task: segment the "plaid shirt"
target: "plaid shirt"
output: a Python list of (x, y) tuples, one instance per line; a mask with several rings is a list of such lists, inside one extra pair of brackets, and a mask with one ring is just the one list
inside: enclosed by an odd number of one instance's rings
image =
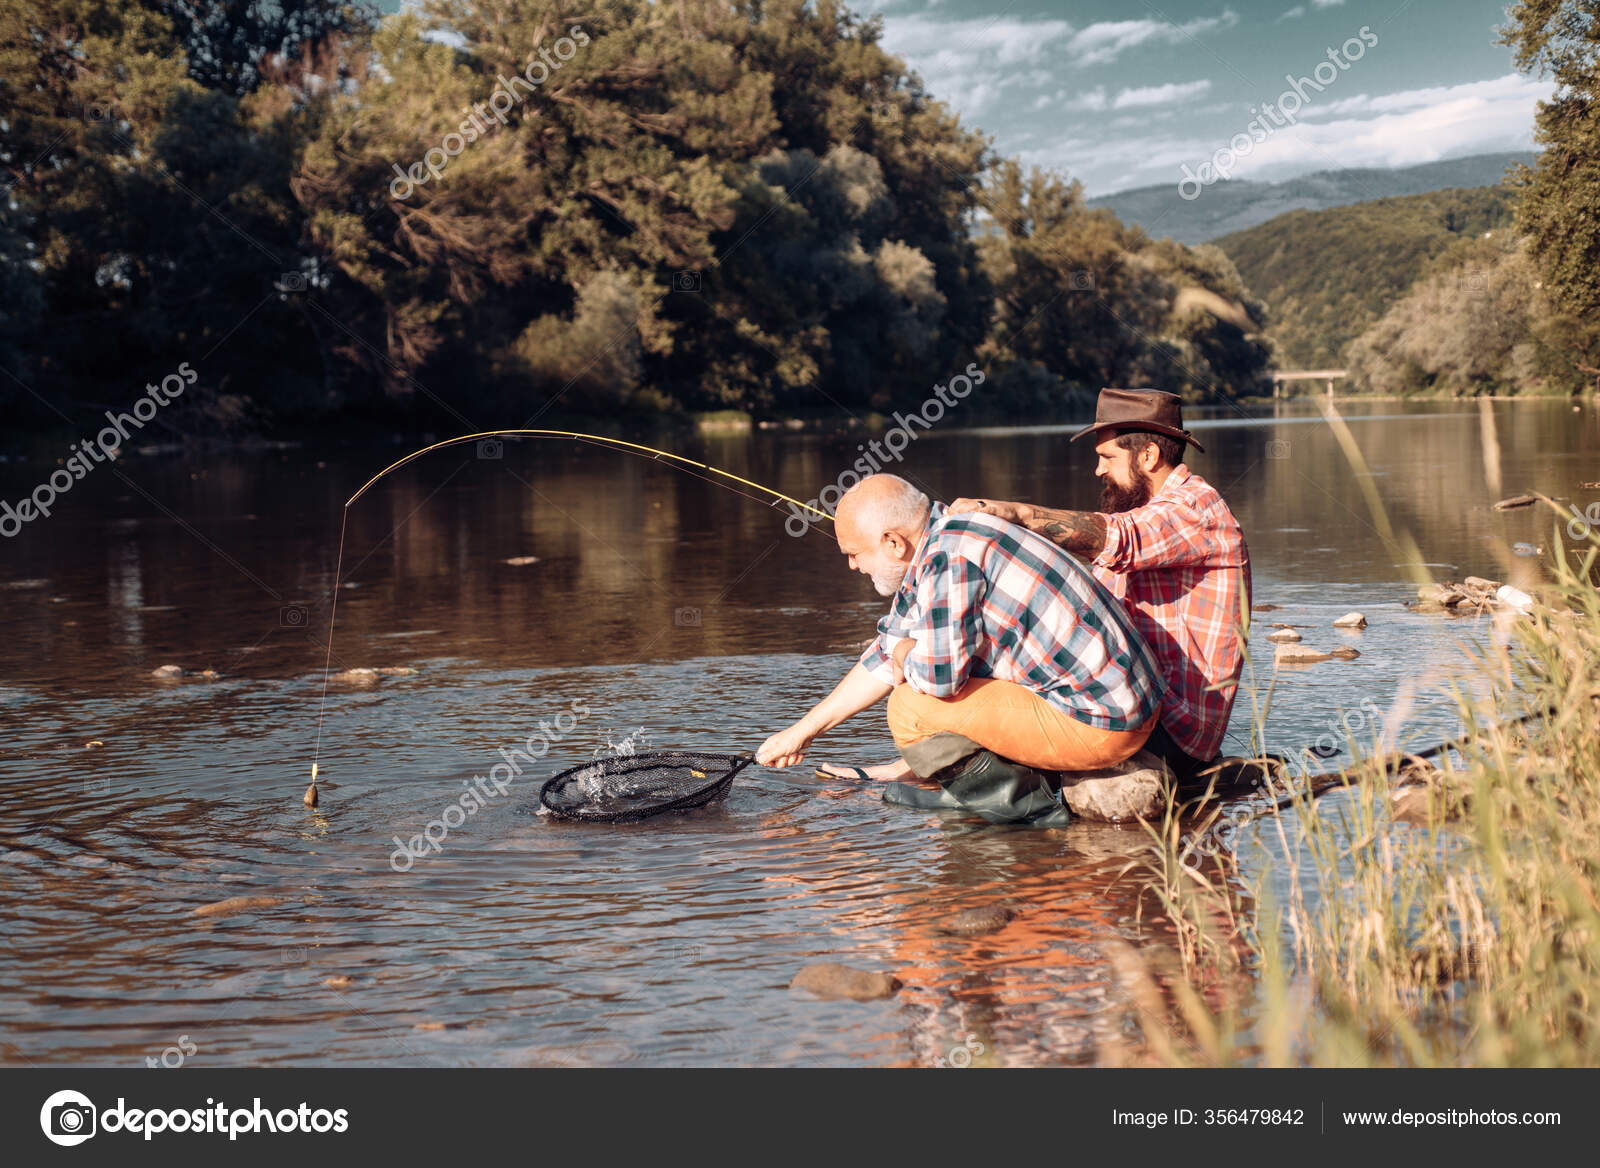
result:
[(1123, 513), (1101, 515), (1106, 523), (1106, 546), (1093, 562), (1095, 576), (1122, 601), (1156, 657), (1169, 687), (1161, 714), (1162, 723), (1175, 743), (1195, 758), (1207, 762), (1218, 755), (1241, 671), (1250, 592), (1249, 558), (1242, 532), (1232, 513), (1215, 489), (1180, 463), (1148, 504)]
[(878, 624), (879, 635), (859, 662), (884, 684), (892, 684), (892, 653), (897, 641), (910, 637), (917, 643), (904, 662), (905, 681), (917, 692), (940, 697), (954, 696), (971, 677), (994, 678), (1027, 686), (1066, 713), (1091, 726), (1112, 731), (1139, 729), (1159, 710), (1165, 686), (1155, 657), (1125, 610), (1079, 561), (1043, 537), (995, 517), (977, 513), (948, 516), (937, 503), (889, 612)]

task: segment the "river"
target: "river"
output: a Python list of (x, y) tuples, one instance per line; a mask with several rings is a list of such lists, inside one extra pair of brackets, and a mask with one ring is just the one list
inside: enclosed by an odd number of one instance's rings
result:
[[(820, 532), (791, 535), (780, 512), (664, 465), (576, 443), (532, 442), (443, 450), (386, 478), (349, 511), (332, 667), (405, 669), (372, 685), (331, 685), (321, 734), (322, 806), (300, 803), (314, 753), (343, 500), (407, 447), (329, 443), (264, 452), (138, 453), (94, 471), (0, 548), (0, 725), (0, 1062), (10, 1065), (786, 1065), (1089, 1064), (1134, 1035), (1103, 942), (1141, 939), (1136, 881), (1117, 875), (1144, 842), (1142, 830), (1083, 823), (1036, 833), (891, 808), (859, 785), (751, 767), (721, 806), (678, 818), (612, 827), (556, 824), (532, 813), (541, 779), (616, 747), (750, 750), (824, 694), (849, 665), (885, 604)], [(1191, 468), (1221, 488), (1246, 530), (1255, 575), (1252, 682), (1268, 745), (1288, 752), (1337, 737), (1340, 711), (1389, 708), (1405, 694), (1404, 742), (1425, 746), (1457, 729), (1440, 687), (1490, 624), (1407, 611), (1413, 583), (1375, 527), (1359, 479), (1313, 406), (1291, 401), (1274, 416), (1225, 409), (1197, 418)], [(1554, 517), (1546, 510), (1493, 511), (1496, 497), (1536, 489), (1587, 506), (1600, 473), (1600, 416), (1591, 404), (1342, 403), (1395, 527), (1414, 534), (1433, 576), (1534, 580), (1547, 560)], [(942, 499), (979, 494), (1090, 508), (1097, 496), (1091, 452), (1064, 428), (962, 428), (954, 415), (910, 445), (897, 469)], [(677, 439), (672, 449), (805, 499), (816, 497), (879, 431), (867, 427)], [(449, 807), (468, 781), (538, 734), (549, 751), (422, 859), (394, 863), (395, 847)], [(904, 988), (882, 1002), (820, 1002), (786, 988), (798, 968), (822, 959), (895, 974)], [(880, 761), (893, 755), (880, 712), (869, 712), (815, 744), (811, 761)], [(1302, 625), (1307, 645), (1358, 647), (1359, 658), (1271, 672), (1272, 621)], [(1018, 913), (1003, 930), (976, 938), (940, 932), (954, 912), (1003, 901)], [(0, 498), (15, 501), (50, 473), (49, 461), (0, 464)], [(237, 895), (276, 900), (231, 915), (199, 916), (194, 909)], [(1252, 693), (1237, 703), (1228, 749), (1249, 749)], [(1329, 627), (1352, 608), (1370, 621), (1357, 633)], [(191, 673), (176, 683), (151, 678), (165, 664)]]

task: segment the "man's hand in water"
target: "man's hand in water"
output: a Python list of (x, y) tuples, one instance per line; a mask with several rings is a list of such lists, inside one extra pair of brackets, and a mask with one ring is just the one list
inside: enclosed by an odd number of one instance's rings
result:
[(781, 769), (801, 762), (814, 736), (800, 722), (769, 737), (756, 752), (756, 760), (761, 765)]
[(947, 510), (952, 513), (977, 512), (992, 515), (1007, 521), (1025, 526), (1033, 516), (1033, 508), (1026, 504), (1016, 502), (966, 498), (962, 497), (954, 501)]

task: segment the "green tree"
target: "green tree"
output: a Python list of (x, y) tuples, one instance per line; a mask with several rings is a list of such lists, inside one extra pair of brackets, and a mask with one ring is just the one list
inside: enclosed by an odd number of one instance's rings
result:
[(1534, 168), (1521, 168), (1518, 225), (1527, 236), (1553, 299), (1562, 311), (1581, 317), (1600, 315), (1600, 0), (1520, 0), (1509, 8), (1501, 42), (1513, 47), (1518, 68), (1552, 77), (1557, 87), (1551, 101), (1538, 104), (1536, 141), (1544, 148)]

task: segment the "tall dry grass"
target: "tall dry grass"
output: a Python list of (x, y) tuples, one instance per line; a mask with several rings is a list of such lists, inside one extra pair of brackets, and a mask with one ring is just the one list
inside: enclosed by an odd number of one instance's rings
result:
[(1541, 606), (1479, 653), (1456, 695), (1467, 732), (1458, 749), (1427, 764), (1377, 750), (1373, 739), (1331, 792), (1313, 798), (1302, 784), (1276, 783), (1267, 795), (1230, 808), (1215, 805), (1200, 819), (1176, 810), (1154, 828), (1144, 884), (1163, 909), (1171, 948), (1118, 956), (1154, 1060), (1174, 1064), (1600, 1066), (1600, 592), (1595, 588), (1600, 547), (1591, 541), (1558, 561)]

